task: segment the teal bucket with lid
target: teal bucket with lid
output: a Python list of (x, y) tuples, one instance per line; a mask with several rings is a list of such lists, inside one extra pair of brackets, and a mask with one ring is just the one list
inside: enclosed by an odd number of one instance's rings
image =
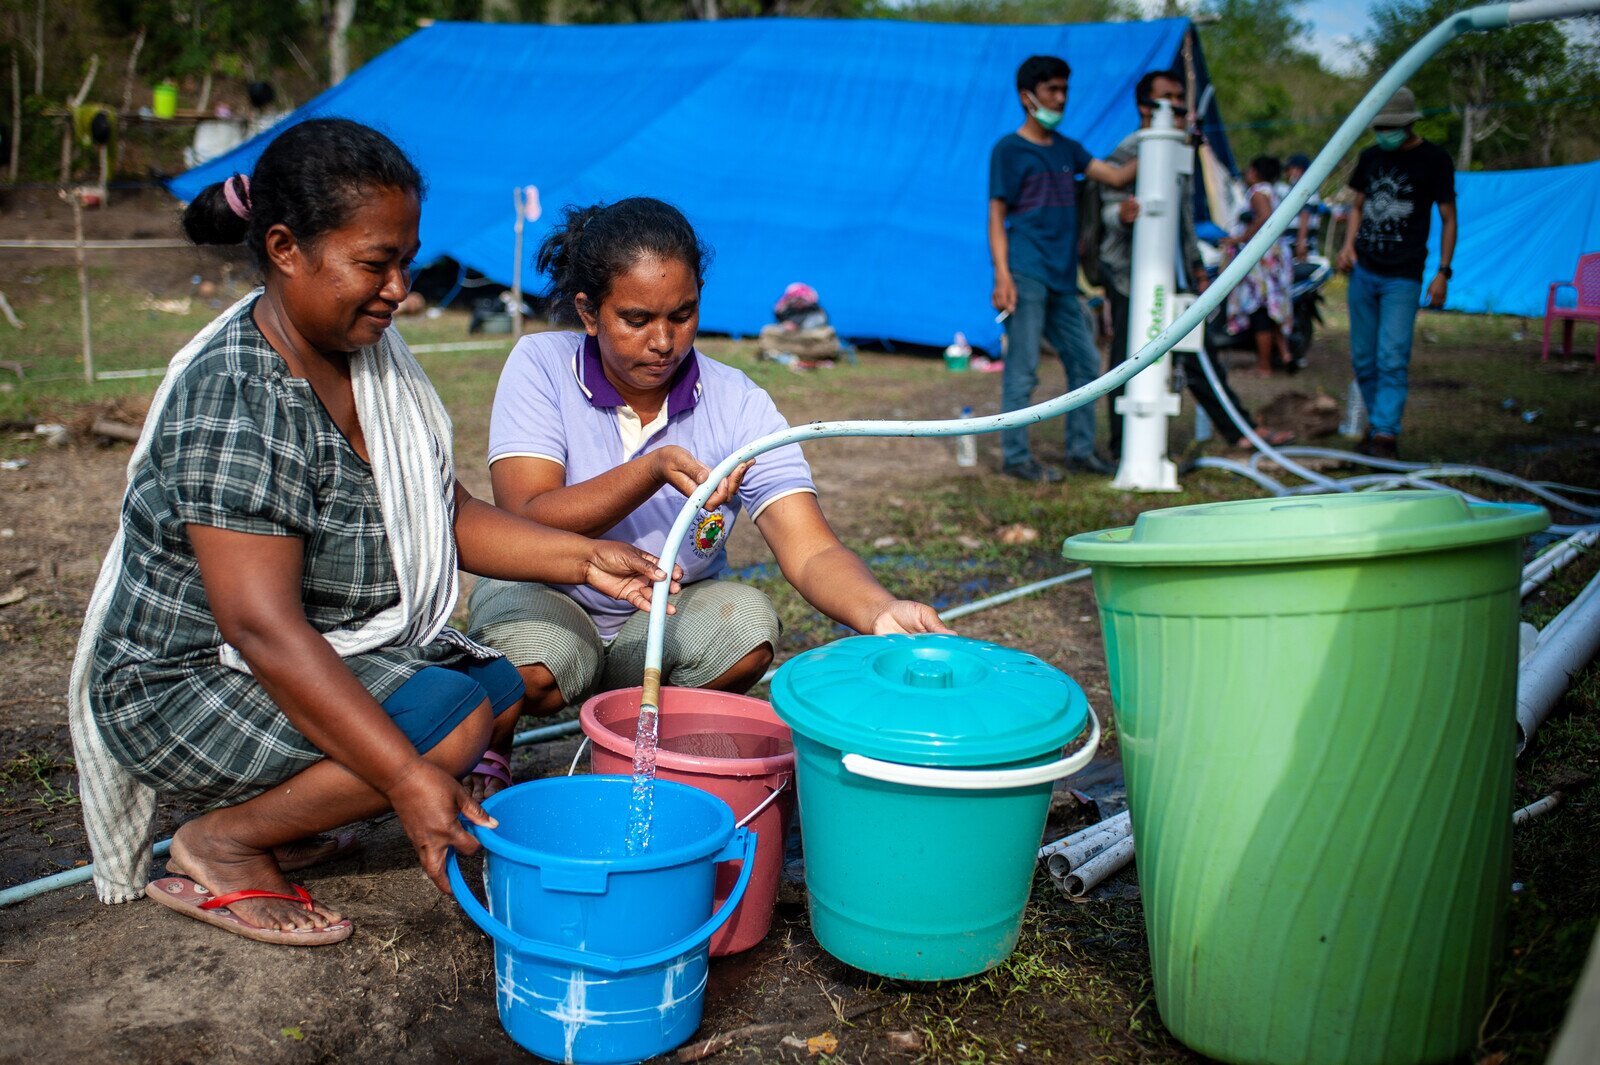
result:
[[(574, 776), (534, 780), (504, 790), (484, 801), (484, 810), (500, 822), (496, 829), (467, 825), (485, 849), (484, 882), (487, 908), (469, 890), (453, 851), (446, 865), (453, 893), (468, 916), (494, 940), (497, 1005), (505, 1032), (522, 1047), (544, 1058), (581, 1065), (623, 1065), (666, 1053), (689, 1039), (699, 1025), (709, 964), (709, 940), (741, 903), (755, 862), (756, 836), (736, 826), (729, 805), (710, 793), (671, 781), (656, 780), (651, 844), (641, 855), (627, 855), (625, 841), (632, 786), (629, 776)], [(726, 902), (714, 914), (712, 901), (717, 864), (740, 861), (740, 873)]]
[(1522, 538), (1549, 523), (1541, 507), (1469, 503), (1450, 492), (1410, 491), (1241, 500), (1147, 512), (1131, 527), (1072, 536), (1064, 555), (1092, 565), (1132, 819), (1157, 1006), (1176, 1038), (1211, 1058), (1252, 1065), (1420, 1065), (1470, 1052), (1492, 990), (1511, 875), (1509, 842)]
[[(1003, 961), (1016, 946), (1054, 781), (1086, 766), (1098, 744), (1099, 726), (1076, 682), (1035, 657), (994, 644), (945, 635), (851, 637), (797, 656), (780, 668), (772, 684), (773, 708), (793, 731), (810, 913), (814, 936), (827, 952), (856, 968), (898, 979), (944, 980), (980, 973)], [(1060, 752), (1088, 727), (1088, 742), (1068, 758)]]

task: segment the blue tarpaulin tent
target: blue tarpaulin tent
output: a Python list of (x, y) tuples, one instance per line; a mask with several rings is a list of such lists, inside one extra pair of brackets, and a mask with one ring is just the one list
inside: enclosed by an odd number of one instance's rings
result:
[[(563, 206), (652, 194), (681, 206), (716, 253), (703, 300), (702, 328), (748, 335), (772, 319), (772, 306), (787, 283), (802, 279), (817, 288), (841, 335), (945, 345), (958, 329), (985, 348), (997, 344), (985, 226), (989, 149), (1022, 120), (1014, 86), (1015, 68), (1030, 54), (1060, 54), (1073, 68), (1063, 130), (1103, 157), (1138, 123), (1132, 88), (1144, 71), (1175, 67), (1189, 23), (1182, 19), (1108, 24), (983, 26), (886, 21), (749, 19), (714, 22), (592, 27), (440, 23), (418, 31), (294, 113), (287, 121), (343, 115), (384, 129), (412, 154), (430, 182), (420, 263), (446, 255), (506, 284), (512, 279), (514, 186), (537, 185), (545, 214), (526, 234), (528, 258)], [(170, 182), (181, 200), (235, 171), (248, 171), (272, 131)], [(1213, 109), (1208, 138), (1225, 163), (1232, 163)], [(1194, 54), (1202, 85), (1206, 74), (1197, 43)]]
[[(1600, 251), (1600, 161), (1534, 170), (1458, 173), (1455, 180), (1460, 231), (1446, 305), (1447, 310), (1543, 317), (1550, 283), (1571, 278), (1581, 253)], [(1437, 217), (1430, 228), (1430, 256), (1424, 279), (1432, 277), (1438, 261), (1439, 229)], [(1562, 293), (1570, 302), (1573, 292)]]

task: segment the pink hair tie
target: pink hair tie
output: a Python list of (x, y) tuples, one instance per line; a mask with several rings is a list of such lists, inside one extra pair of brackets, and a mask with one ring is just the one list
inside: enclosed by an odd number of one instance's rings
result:
[[(235, 174), (223, 183), (224, 194), (227, 204), (235, 215), (242, 219), (249, 220), (251, 213), (251, 206), (249, 188), (249, 178), (242, 174)], [(234, 182), (236, 181), (242, 193), (235, 191)]]

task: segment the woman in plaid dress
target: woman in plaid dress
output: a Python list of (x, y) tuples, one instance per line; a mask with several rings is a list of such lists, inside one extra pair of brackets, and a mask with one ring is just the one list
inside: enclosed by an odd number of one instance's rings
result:
[[(315, 903), (285, 877), (281, 864), (305, 864), (295, 842), (392, 809), (409, 835), (426, 875), (447, 892), (443, 864), (447, 848), (473, 853), (478, 847), (457, 816), (491, 827), (493, 822), (458, 783), (487, 747), (495, 717), (517, 714), (523, 686), (498, 654), (443, 626), (454, 604), (456, 566), (493, 577), (585, 584), (646, 609), (657, 560), (632, 546), (555, 531), (475, 500), (453, 479), (448, 423), (435, 395), (390, 325), (391, 315), (408, 292), (423, 190), (420, 174), (388, 138), (353, 121), (315, 120), (292, 127), (265, 150), (252, 174), (209, 187), (186, 209), (185, 230), (196, 243), (247, 243), (265, 274), (261, 294), (224, 315), (187, 363), (176, 361), (151, 416), (123, 507), (115, 583), (99, 625), (85, 626), (92, 647), (87, 689), (98, 741), (138, 784), (212, 807), (174, 834), (168, 872), (148, 894), (181, 912), (256, 939), (301, 945), (338, 942), (352, 927), (333, 908)], [(385, 517), (418, 503), (416, 529)], [(423, 418), (390, 423), (386, 402)], [(405, 425), (442, 428), (405, 434)]]

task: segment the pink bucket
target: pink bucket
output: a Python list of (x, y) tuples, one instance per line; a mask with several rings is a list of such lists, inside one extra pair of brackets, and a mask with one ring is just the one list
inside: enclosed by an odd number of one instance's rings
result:
[[(782, 870), (785, 842), (795, 807), (794, 771), (795, 759), (790, 732), (766, 702), (746, 696), (701, 689), (663, 687), (661, 695), (657, 777), (689, 785), (718, 796), (730, 806), (740, 823), (764, 802), (767, 806), (747, 824), (758, 836), (758, 845), (746, 894), (735, 913), (710, 941), (711, 955), (722, 956), (751, 949), (768, 933)], [(596, 694), (581, 707), (580, 725), (592, 744), (591, 765), (593, 773), (630, 775), (642, 688), (635, 687)], [(740, 872), (735, 865), (718, 866), (714, 906), (720, 906), (732, 890)]]

